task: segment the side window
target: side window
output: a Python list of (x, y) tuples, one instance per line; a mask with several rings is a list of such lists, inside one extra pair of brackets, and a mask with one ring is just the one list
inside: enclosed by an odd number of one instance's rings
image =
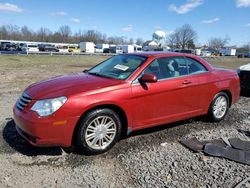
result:
[(200, 73), (208, 71), (207, 70), (202, 64), (191, 58), (186, 58), (188, 69), (189, 74), (195, 74)]
[(159, 64), (157, 60), (154, 60), (144, 71), (144, 73), (148, 73), (156, 75), (158, 78), (159, 80), (160, 70)]
[(175, 60), (178, 64), (178, 69), (180, 76), (183, 76), (188, 75), (188, 68), (186, 58), (182, 57), (173, 57), (174, 60), (175, 58)]
[(184, 75), (188, 75), (188, 71), (186, 59), (183, 57), (166, 57), (162, 58), (159, 58), (153, 61), (144, 71), (144, 73), (149, 73), (153, 74), (157, 76), (158, 80), (170, 78), (179, 77)]

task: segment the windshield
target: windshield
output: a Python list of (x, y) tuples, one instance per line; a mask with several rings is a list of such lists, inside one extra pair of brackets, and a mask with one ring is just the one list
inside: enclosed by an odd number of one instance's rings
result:
[(88, 71), (89, 74), (93, 74), (99, 76), (107, 77), (112, 78), (124, 80), (128, 78), (136, 69), (144, 63), (147, 59), (148, 58), (134, 55), (116, 55), (118, 56), (114, 56), (98, 65)]

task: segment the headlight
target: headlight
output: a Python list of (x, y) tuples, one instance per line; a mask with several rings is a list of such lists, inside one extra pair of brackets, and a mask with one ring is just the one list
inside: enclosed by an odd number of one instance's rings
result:
[(48, 116), (52, 114), (60, 108), (67, 100), (67, 98), (63, 96), (63, 97), (56, 98), (50, 99), (39, 100), (35, 102), (31, 109), (39, 114), (39, 116)]

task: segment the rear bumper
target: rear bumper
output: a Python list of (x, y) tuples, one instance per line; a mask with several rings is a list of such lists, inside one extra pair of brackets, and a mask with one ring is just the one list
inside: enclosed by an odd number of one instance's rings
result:
[(39, 117), (35, 112), (31, 111), (20, 111), (15, 106), (13, 110), (14, 116), (14, 120), (16, 125), (16, 129), (19, 134), (31, 144), (35, 146), (42, 146), (40, 147), (49, 146), (62, 146), (67, 147), (71, 146), (71, 143), (75, 126), (78, 120), (78, 117), (71, 118), (64, 116), (59, 119), (52, 116), (46, 117)]

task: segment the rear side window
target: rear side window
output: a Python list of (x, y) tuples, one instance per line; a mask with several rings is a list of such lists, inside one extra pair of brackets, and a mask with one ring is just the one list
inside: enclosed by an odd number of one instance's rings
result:
[(188, 73), (191, 74), (195, 74), (200, 73), (208, 71), (207, 70), (202, 64), (195, 60), (191, 58), (185, 58), (187, 63)]

